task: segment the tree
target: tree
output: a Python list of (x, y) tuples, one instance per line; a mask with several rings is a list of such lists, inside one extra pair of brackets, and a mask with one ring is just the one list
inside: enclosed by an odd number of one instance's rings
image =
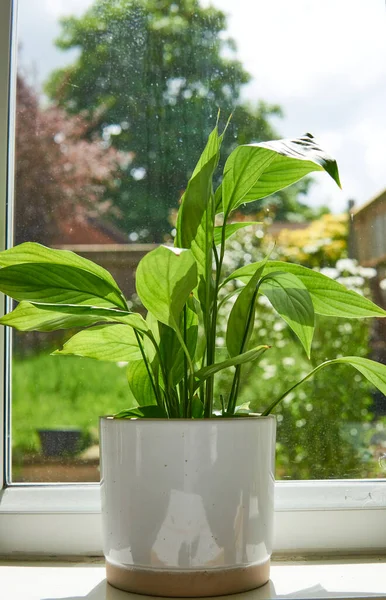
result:
[(49, 245), (55, 236), (56, 238), (60, 220), (71, 214), (80, 220), (87, 215), (94, 216), (108, 212), (112, 203), (105, 199), (113, 192), (115, 186), (114, 181), (119, 175), (119, 165), (126, 161), (127, 157), (115, 149), (105, 148), (103, 140), (95, 134), (87, 136), (93, 123), (82, 113), (69, 118), (64, 110), (54, 106), (44, 110), (39, 105), (37, 95), (21, 74), (17, 79), (15, 209), (15, 221), (17, 225), (15, 236), (16, 243), (27, 241), (38, 241)]
[(97, 0), (82, 18), (69, 17), (61, 20), (62, 32), (56, 46), (64, 50), (75, 48), (81, 50), (78, 59), (70, 66), (53, 73), (46, 87), (49, 96), (73, 115), (89, 109), (94, 118), (101, 106), (107, 107), (102, 118), (90, 131), (102, 133), (116, 148), (134, 153), (133, 163), (127, 168), (127, 176), (114, 196), (124, 218), (123, 224), (134, 240), (140, 238), (150, 241), (162, 241), (165, 233), (170, 231), (169, 214), (177, 205), (193, 167), (215, 122), (219, 106), (224, 120), (234, 110), (233, 116), (224, 146), (224, 153), (228, 154), (234, 144), (278, 137), (269, 122), (269, 116), (280, 113), (279, 107), (260, 103), (253, 108), (239, 105), (240, 90), (251, 78), (234, 56), (235, 48), (233, 41), (225, 37), (226, 19), (222, 12), (212, 7), (203, 9), (197, 0), (108, 0)]

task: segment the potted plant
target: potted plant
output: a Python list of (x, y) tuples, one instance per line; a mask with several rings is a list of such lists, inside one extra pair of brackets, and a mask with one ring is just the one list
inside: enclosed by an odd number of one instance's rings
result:
[[(257, 360), (270, 349), (269, 343), (250, 348), (258, 294), (265, 295), (310, 356), (315, 314), (356, 318), (385, 316), (386, 312), (367, 299), (323, 275), (295, 264), (265, 260), (239, 268), (225, 279), (222, 275), (227, 238), (247, 223), (231, 223), (231, 215), (241, 204), (268, 196), (314, 171), (326, 171), (339, 186), (337, 163), (323, 151), (309, 134), (294, 140), (279, 140), (237, 147), (226, 160), (221, 183), (214, 192), (213, 183), (223, 137), (216, 125), (186, 187), (178, 214), (174, 247), (160, 246), (141, 259), (136, 274), (137, 294), (148, 312), (146, 318), (129, 311), (124, 296), (110, 274), (101, 267), (73, 253), (27, 243), (0, 253), (0, 290), (20, 302), (0, 323), (24, 331), (50, 331), (62, 328), (84, 328), (69, 339), (55, 354), (84, 356), (101, 360), (128, 361), (128, 382), (137, 403), (115, 415), (101, 418), (102, 498), (104, 541), (108, 581), (117, 587), (131, 591), (164, 596), (211, 596), (247, 590), (262, 585), (269, 579), (269, 563), (272, 546), (274, 473), (275, 420), (271, 413), (286, 394), (321, 369), (337, 363), (349, 363), (385, 394), (386, 390), (386, 367), (370, 360), (352, 356), (326, 361), (256, 414), (238, 404), (238, 393), (242, 378), (242, 364)], [(225, 336), (227, 355), (219, 357), (216, 348), (216, 326), (218, 314), (232, 303)], [(215, 392), (215, 374), (227, 368), (234, 369), (231, 388)], [(225, 297), (220, 293), (228, 281), (238, 279), (242, 284)]]

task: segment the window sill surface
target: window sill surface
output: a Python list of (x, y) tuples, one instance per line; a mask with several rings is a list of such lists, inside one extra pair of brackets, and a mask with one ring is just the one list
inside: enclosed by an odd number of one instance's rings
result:
[[(271, 580), (263, 587), (253, 591), (228, 597), (240, 600), (266, 600), (280, 598), (304, 599), (309, 598), (359, 598), (368, 599), (386, 598), (386, 557), (324, 560), (293, 560), (285, 559), (272, 561)], [(103, 600), (139, 600), (145, 597), (116, 590), (106, 583), (103, 561), (90, 559), (82, 562), (28, 562), (0, 561), (1, 598), (8, 600)]]

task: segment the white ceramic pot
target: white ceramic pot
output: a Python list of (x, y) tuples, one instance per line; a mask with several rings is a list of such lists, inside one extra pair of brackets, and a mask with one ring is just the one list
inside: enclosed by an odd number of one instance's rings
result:
[(276, 422), (273, 416), (268, 417), (195, 420), (182, 419), (168, 420), (121, 420), (108, 417), (101, 418), (101, 481), (104, 552), (106, 558), (107, 580), (115, 587), (137, 593), (162, 596), (192, 597), (222, 595), (249, 590), (263, 585), (269, 578), (269, 564), (272, 547), (275, 439)]

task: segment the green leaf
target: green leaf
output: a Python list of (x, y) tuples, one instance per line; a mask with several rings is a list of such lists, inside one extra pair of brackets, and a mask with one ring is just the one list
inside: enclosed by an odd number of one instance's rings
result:
[(125, 409), (114, 415), (114, 418), (119, 419), (141, 418), (156, 419), (163, 418), (167, 418), (166, 413), (162, 409), (162, 408), (156, 405), (150, 405), (148, 406), (140, 406), (133, 408)]
[(219, 158), (219, 153), (224, 136), (224, 132), (219, 136), (217, 123), (215, 127), (211, 132), (208, 138), (207, 143), (198, 161), (192, 174), (191, 179), (192, 179), (203, 169), (206, 164), (210, 163), (213, 159), (213, 157)]
[(102, 325), (89, 328), (78, 333), (71, 337), (64, 345), (62, 350), (57, 350), (52, 354), (67, 355), (73, 355), (115, 362), (122, 361), (131, 361), (138, 360), (142, 357), (134, 330), (127, 325), (119, 324), (112, 325)]
[(199, 283), (195, 293), (199, 295), (202, 305), (203, 312), (207, 315), (213, 300), (211, 283), (212, 273), (213, 249), (212, 245), (214, 224), (215, 208), (212, 179), (219, 160), (223, 134), (219, 136), (217, 125), (210, 135), (206, 146), (198, 162), (182, 199), (177, 220), (177, 233), (174, 245), (184, 248), (190, 248), (197, 264)]
[(266, 197), (294, 183), (313, 171), (326, 171), (340, 187), (339, 175), (336, 161), (322, 150), (316, 143), (310, 134), (306, 134), (302, 138), (291, 140), (286, 139), (241, 146), (237, 147), (229, 157), (225, 165), (222, 186), (222, 193), (223, 211), (225, 215), (242, 204)]
[(314, 309), (311, 297), (306, 287), (302, 281), (291, 273), (273, 272), (274, 273), (264, 275), (258, 290), (268, 298), (274, 308), (290, 327), (297, 336), (302, 344), (306, 352), (308, 357), (310, 357), (311, 347), (314, 330)]
[(188, 183), (187, 188), (181, 200), (181, 205), (178, 212), (175, 245), (182, 248), (191, 248), (192, 242), (196, 239), (199, 227), (202, 227), (203, 219), (205, 213), (208, 207), (212, 192), (212, 179), (213, 173), (218, 163), (222, 137), (218, 135), (217, 125), (210, 134), (205, 148), (198, 162)]
[(215, 210), (216, 214), (221, 213), (222, 211), (222, 182), (217, 188), (215, 192), (214, 198), (215, 206)]
[(196, 363), (200, 363), (204, 357), (207, 345), (207, 340), (205, 332), (204, 317), (199, 301), (194, 297), (192, 298), (193, 304), (193, 309), (197, 316), (197, 341), (194, 354), (194, 359)]
[(235, 413), (249, 414), (253, 412), (250, 407), (250, 402), (245, 402), (235, 408)]
[(196, 393), (193, 397), (192, 402), (191, 413), (192, 411), (192, 418), (196, 419), (201, 418), (204, 416), (204, 406), (199, 397), (198, 397)]
[(154, 391), (146, 366), (144, 360), (143, 359), (135, 361), (130, 361), (128, 367), (127, 372), (128, 382), (131, 390), (136, 400), (140, 406), (152, 405), (157, 404), (157, 400)]
[[(175, 331), (169, 327), (159, 323), (160, 338), (159, 343), (159, 349), (165, 372), (168, 373), (168, 384), (173, 387), (177, 385), (182, 379), (184, 375), (185, 361), (185, 355)], [(194, 309), (193, 299), (189, 297), (186, 308), (186, 346), (192, 359), (195, 355), (198, 335), (198, 316)], [(182, 313), (179, 322), (179, 326), (182, 337), (184, 330), (184, 313)]]
[(137, 292), (143, 305), (161, 322), (171, 327), (175, 330), (178, 329), (179, 318), (183, 308), (188, 299), (190, 294), (197, 284), (197, 266), (191, 251), (161, 246), (146, 255), (140, 262), (137, 269), (136, 278)]
[[(258, 222), (236, 222), (234, 223), (226, 224), (225, 229), (226, 229), (225, 236), (225, 240), (229, 239), (235, 233), (240, 229), (245, 227), (258, 225), (262, 223)], [(223, 226), (216, 226), (214, 229), (214, 241), (215, 245), (221, 244), (222, 238), (222, 234)]]
[(22, 301), (13, 311), (0, 318), (0, 324), (9, 326), (21, 331), (45, 331), (45, 332), (78, 327), (85, 327), (99, 323), (106, 322), (112, 323), (117, 322), (123, 323), (129, 325), (138, 331), (144, 332), (148, 332), (148, 327), (141, 315), (111, 308), (103, 308), (90, 306), (74, 305), (61, 305), (55, 304), (33, 303)]
[[(291, 273), (300, 279), (304, 284), (308, 290), (312, 299), (315, 313), (326, 316), (351, 318), (382, 317), (386, 317), (386, 311), (354, 291), (348, 290), (345, 286), (322, 274), (302, 266), (290, 263), (278, 261), (269, 261), (266, 266), (264, 272), (266, 274), (279, 270)], [(256, 268), (262, 262), (249, 264), (238, 269), (227, 278), (224, 283), (232, 279), (238, 279), (246, 283), (249, 281)]]
[(183, 196), (177, 219), (177, 233), (175, 243), (178, 247), (191, 248), (193, 241), (197, 238), (198, 230), (202, 226), (203, 220), (208, 207), (212, 192), (212, 177), (214, 169), (217, 163), (217, 158), (215, 155), (209, 163), (205, 164), (202, 168), (189, 182), (186, 191)]
[(257, 285), (263, 274), (266, 260), (259, 263), (255, 263), (255, 270), (248, 283), (240, 293), (233, 306), (228, 321), (226, 335), (226, 344), (230, 356), (237, 356), (246, 349), (254, 327), (255, 306), (257, 291)]
[(342, 357), (326, 361), (319, 365), (302, 379), (290, 388), (283, 394), (266, 408), (262, 414), (264, 416), (270, 414), (275, 407), (291, 392), (322, 369), (333, 364), (349, 364), (360, 372), (371, 383), (385, 395), (386, 395), (386, 365), (364, 358), (352, 356)]
[(355, 368), (366, 377), (367, 380), (371, 383), (385, 395), (386, 395), (386, 366), (380, 363), (364, 358), (351, 356), (349, 357), (343, 357), (332, 360), (336, 363), (347, 363)]
[(115, 307), (127, 309), (127, 305), (122, 296), (109, 282), (83, 269), (62, 264), (44, 263), (24, 263), (0, 268), (0, 291), (19, 301), (25, 300), (32, 302), (63, 304), (91, 305), (102, 307)]
[[(159, 323), (155, 316), (149, 311), (146, 316), (146, 324), (150, 332), (155, 343), (159, 346), (160, 337), (159, 330)], [(156, 353), (156, 348), (154, 344), (148, 336), (144, 336), (143, 340), (145, 353), (150, 362), (157, 372), (156, 364), (158, 360)]]
[[(29, 265), (33, 264), (46, 265), (60, 265), (74, 268), (76, 274), (80, 270), (93, 276), (92, 281), (98, 280), (107, 285), (110, 291), (115, 290), (115, 304), (124, 309), (128, 309), (122, 292), (109, 272), (101, 266), (70, 251), (64, 250), (54, 250), (37, 243), (31, 242), (27, 242), (4, 251), (0, 252), (0, 267), (8, 267), (20, 265)], [(25, 269), (23, 269), (22, 273), (26, 273)]]
[(256, 360), (261, 355), (270, 347), (266, 345), (261, 345), (241, 354), (221, 362), (210, 365), (201, 369), (194, 374), (197, 380), (195, 387), (198, 387), (207, 379), (218, 372), (226, 368), (239, 365)]

